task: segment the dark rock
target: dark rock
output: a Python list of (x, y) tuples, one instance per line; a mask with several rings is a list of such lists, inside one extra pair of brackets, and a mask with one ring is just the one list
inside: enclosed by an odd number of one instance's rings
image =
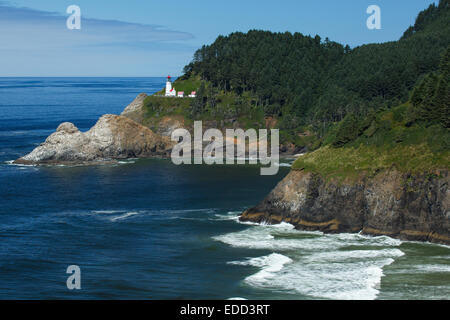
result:
[(342, 182), (325, 181), (320, 175), (297, 170), (293, 171), (281, 181), (271, 193), (257, 206), (246, 211), (240, 217), (241, 221), (265, 222), (273, 224), (287, 222), (302, 230), (317, 230), (334, 233), (343, 232), (361, 232), (372, 235), (386, 235), (402, 239), (425, 241), (450, 244), (450, 193), (448, 188), (449, 180), (448, 172), (444, 171), (431, 175), (426, 174), (414, 175), (402, 174), (393, 169), (379, 173), (374, 177), (362, 177), (358, 181)]

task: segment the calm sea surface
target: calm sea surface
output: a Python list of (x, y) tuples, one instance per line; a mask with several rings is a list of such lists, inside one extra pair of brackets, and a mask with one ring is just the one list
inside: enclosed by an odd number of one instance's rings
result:
[[(259, 299), (450, 299), (450, 248), (433, 244), (404, 242), (386, 237), (367, 237), (355, 234), (325, 235), (318, 233), (294, 231), (290, 225), (264, 226), (237, 223), (237, 215), (244, 209), (257, 203), (288, 173), (289, 167), (281, 167), (278, 176), (261, 177), (256, 166), (176, 166), (167, 160), (128, 160), (116, 165), (81, 167), (43, 167), (10, 165), (10, 161), (29, 152), (38, 145), (64, 121), (71, 121), (82, 131), (89, 129), (103, 113), (119, 114), (140, 92), (154, 93), (164, 86), (165, 78), (0, 78), (0, 298), (39, 299), (59, 298), (66, 299), (225, 299), (234, 298)], [(68, 265), (78, 265), (81, 269), (81, 290), (69, 291), (66, 286)]]

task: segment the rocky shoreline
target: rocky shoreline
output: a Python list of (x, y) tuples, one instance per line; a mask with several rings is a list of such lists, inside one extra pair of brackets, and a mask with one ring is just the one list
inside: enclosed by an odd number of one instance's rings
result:
[(132, 158), (165, 157), (169, 157), (173, 142), (167, 137), (163, 137), (156, 134), (149, 129), (126, 117), (114, 115), (104, 115), (98, 121), (88, 132), (81, 132), (74, 124), (67, 122), (60, 124), (55, 132), (48, 137), (45, 142), (40, 145), (30, 153), (14, 161), (14, 164), (94, 164), (103, 161)]
[[(151, 129), (145, 121), (144, 100), (149, 96), (142, 92), (128, 105), (120, 115), (104, 115), (98, 121), (88, 132), (82, 132), (73, 124), (69, 122), (61, 123), (53, 134), (48, 137), (45, 142), (40, 145), (30, 153), (14, 161), (13, 164), (39, 165), (43, 164), (48, 165), (69, 164), (84, 165), (104, 163), (111, 161), (132, 158), (170, 158), (170, 154), (175, 142), (171, 141), (171, 134), (176, 129), (186, 127), (183, 118), (171, 117), (166, 117), (160, 120), (156, 128)], [(291, 158), (297, 153), (302, 152), (293, 146), (280, 146), (280, 158)], [(205, 128), (215, 127), (219, 124), (213, 121), (205, 123)], [(187, 126), (188, 130), (193, 128)]]
[(450, 245), (450, 193), (448, 186), (450, 181), (448, 171), (441, 171), (436, 173), (416, 175), (404, 174), (392, 169), (387, 171), (378, 173), (375, 177), (361, 177), (360, 181), (344, 182), (326, 181), (320, 175), (300, 170), (292, 170), (261, 203), (254, 207), (245, 211), (240, 217), (240, 221), (274, 224), (285, 222), (293, 224), (297, 229), (330, 233), (360, 233), (377, 236), (384, 235), (405, 240), (426, 241)]
[[(239, 220), (273, 224), (287, 222), (302, 230), (316, 230), (333, 233), (346, 232), (360, 232), (371, 235), (385, 235), (402, 239), (450, 244), (450, 198), (448, 170), (416, 175), (402, 173), (394, 169), (381, 171), (373, 177), (362, 176), (356, 181), (329, 181), (316, 174), (302, 170), (292, 170), (260, 204), (246, 211), (241, 216)], [(180, 123), (166, 119), (156, 133), (142, 124), (144, 112), (143, 107), (146, 94), (141, 94), (119, 115), (103, 115), (92, 128), (86, 132), (81, 132), (74, 124), (67, 122), (60, 124), (55, 132), (30, 153), (14, 161), (15, 164), (73, 165), (100, 164), (131, 158), (168, 158), (175, 143), (170, 140), (170, 132), (179, 127)]]

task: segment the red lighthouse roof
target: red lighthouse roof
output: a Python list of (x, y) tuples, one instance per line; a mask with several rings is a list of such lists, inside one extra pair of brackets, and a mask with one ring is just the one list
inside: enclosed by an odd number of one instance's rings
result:
[(168, 74), (167, 79), (170, 80), (171, 78), (170, 74), (169, 76)]

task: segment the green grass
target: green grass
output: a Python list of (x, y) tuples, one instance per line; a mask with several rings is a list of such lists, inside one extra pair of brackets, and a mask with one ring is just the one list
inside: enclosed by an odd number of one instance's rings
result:
[[(173, 85), (177, 92), (184, 91), (186, 95), (193, 91), (199, 92), (199, 89), (203, 83), (208, 101), (200, 114), (192, 114), (193, 110), (192, 105), (195, 100), (190, 98), (182, 99), (161, 97), (166, 93), (164, 88), (152, 96), (148, 97), (145, 101), (145, 106), (146, 112), (144, 116), (144, 124), (151, 128), (155, 128), (160, 120), (164, 117), (176, 117), (180, 116), (184, 118), (186, 124), (191, 124), (194, 120), (215, 121), (218, 127), (224, 126), (218, 129), (231, 128), (236, 126), (245, 130), (252, 128), (255, 129), (262, 129), (266, 128), (266, 124), (264, 108), (258, 98), (252, 92), (244, 92), (238, 95), (234, 92), (219, 91), (217, 88), (213, 88), (209, 82), (201, 80), (200, 77), (194, 75), (187, 79), (183, 78), (176, 79)], [(295, 133), (295, 130), (280, 128), (280, 143), (285, 144), (292, 143), (299, 147), (306, 147), (311, 150), (319, 148), (317, 135), (312, 134), (300, 136)], [(281, 117), (277, 120), (277, 126), (283, 126)], [(309, 128), (307, 132), (313, 132)]]
[[(203, 82), (205, 86), (205, 93), (208, 97), (207, 102), (201, 114), (193, 114), (193, 110), (192, 106), (195, 100), (191, 98), (175, 98), (163, 97), (164, 90), (146, 98), (144, 102), (144, 124), (153, 129), (163, 117), (174, 117), (181, 116), (186, 120), (185, 123), (189, 124), (196, 120), (211, 121), (215, 121), (219, 124), (223, 122), (228, 127), (232, 128), (231, 122), (236, 122), (239, 127), (243, 129), (254, 128), (256, 129), (265, 127), (264, 111), (261, 107), (256, 105), (256, 99), (249, 93), (244, 93), (239, 96), (232, 92), (213, 92), (214, 102), (210, 100), (211, 92), (211, 88), (208, 82)], [(185, 91), (185, 94), (194, 91), (199, 91), (202, 81), (197, 77), (187, 79), (174, 81), (174, 86), (177, 91)]]
[(148, 96), (144, 101), (144, 115), (143, 124), (153, 130), (154, 130), (158, 127), (158, 123), (165, 117), (169, 116), (174, 118), (181, 117), (185, 119), (185, 124), (188, 125), (190, 124), (190, 106), (192, 99), (186, 98), (164, 97), (157, 96)]
[(186, 96), (190, 94), (193, 91), (197, 91), (200, 87), (201, 83), (201, 79), (198, 77), (195, 77), (184, 80), (176, 80), (173, 85), (176, 91), (178, 92), (183, 91)]
[[(418, 173), (433, 172), (440, 169), (450, 169), (450, 130), (437, 125), (427, 127), (419, 124), (410, 127), (406, 126), (409, 105), (403, 105), (388, 111), (378, 114), (376, 118), (368, 128), (357, 138), (340, 147), (335, 147), (330, 143), (317, 150), (298, 159), (293, 166), (294, 170), (302, 169), (320, 174), (327, 179), (356, 179), (363, 175), (373, 175), (384, 169), (394, 168), (401, 172)], [(332, 141), (333, 139), (328, 137), (325, 141)], [(330, 135), (336, 134), (330, 131)]]
[[(201, 81), (200, 77), (196, 76), (188, 79), (178, 79), (173, 82), (173, 86), (177, 92), (181, 92), (180, 91), (184, 92), (185, 96), (189, 95), (192, 91), (197, 91), (200, 87), (202, 81)], [(154, 94), (157, 95), (164, 95), (165, 93), (165, 88), (164, 88)]]
[(401, 172), (417, 173), (430, 172), (440, 169), (448, 169), (450, 158), (450, 151), (433, 153), (429, 147), (425, 144), (420, 145), (402, 146), (388, 149), (386, 148), (377, 148), (361, 145), (358, 147), (352, 147), (334, 148), (327, 146), (321, 148), (296, 160), (292, 168), (295, 170), (303, 169), (309, 172), (320, 173), (325, 179), (336, 179), (340, 180), (351, 179), (356, 179), (363, 175), (371, 176), (384, 169), (394, 168)]

